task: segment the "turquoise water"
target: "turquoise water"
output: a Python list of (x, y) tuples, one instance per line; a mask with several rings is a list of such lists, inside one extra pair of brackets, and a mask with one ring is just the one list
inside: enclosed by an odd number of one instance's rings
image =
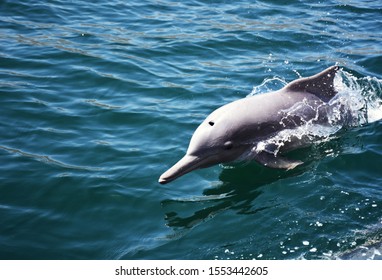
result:
[[(381, 107), (382, 87), (382, 4), (378, 1), (235, 1), (62, 1), (24, 1), (2, 0), (0, 7), (0, 259), (297, 259), (380, 258), (382, 235), (382, 111)], [(277, 88), (301, 76), (313, 75), (334, 64), (343, 66), (339, 86), (345, 97), (363, 105), (353, 110), (360, 110), (361, 120), (349, 128), (345, 128), (308, 148), (293, 153), (307, 164), (292, 171), (270, 170), (255, 163), (213, 167), (192, 172), (167, 185), (158, 185), (158, 177), (184, 154), (193, 131), (210, 111), (228, 102)]]

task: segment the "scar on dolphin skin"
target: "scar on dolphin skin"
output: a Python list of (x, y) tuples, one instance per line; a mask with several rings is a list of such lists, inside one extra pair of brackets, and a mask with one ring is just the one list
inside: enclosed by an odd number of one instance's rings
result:
[[(318, 124), (328, 124), (327, 110), (330, 106), (329, 101), (337, 94), (333, 83), (335, 75), (340, 68), (337, 66), (333, 66), (313, 76), (295, 80), (279, 90), (236, 100), (221, 107), (212, 112), (199, 126), (195, 131), (190, 141), (186, 155), (160, 176), (159, 183), (166, 184), (194, 170), (209, 167), (221, 163), (228, 163), (241, 158), (243, 154), (248, 154), (248, 157), (267, 167), (290, 170), (302, 164), (301, 161), (289, 159), (281, 154), (300, 147), (303, 143), (295, 143), (291, 140), (280, 148), (277, 153), (273, 153), (270, 148), (259, 149), (255, 148), (259, 142), (270, 139), (283, 130), (296, 128), (310, 122), (314, 122)], [(293, 113), (288, 112), (292, 107)]]

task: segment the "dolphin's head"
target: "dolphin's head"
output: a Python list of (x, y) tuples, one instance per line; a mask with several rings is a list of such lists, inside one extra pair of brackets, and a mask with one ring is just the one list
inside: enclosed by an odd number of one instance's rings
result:
[(197, 169), (209, 167), (221, 163), (233, 161), (241, 156), (246, 150), (249, 147), (241, 141), (239, 142), (237, 138), (238, 132), (241, 128), (237, 125), (237, 121), (230, 113), (230, 103), (212, 112), (199, 126), (194, 133), (192, 137), (187, 151), (184, 157), (180, 159), (177, 163), (160, 176), (159, 183), (164, 184), (168, 183), (185, 174)]

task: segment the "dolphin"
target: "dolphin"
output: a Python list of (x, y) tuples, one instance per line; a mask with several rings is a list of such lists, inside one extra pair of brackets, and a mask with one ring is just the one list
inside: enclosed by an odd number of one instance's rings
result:
[(297, 128), (307, 123), (329, 125), (328, 114), (331, 106), (329, 102), (337, 93), (333, 83), (335, 75), (340, 67), (333, 66), (313, 76), (295, 80), (279, 90), (240, 99), (227, 104), (213, 111), (198, 127), (191, 138), (187, 152), (178, 162), (160, 176), (159, 183), (166, 184), (194, 170), (208, 167), (217, 164), (246, 159), (254, 160), (267, 167), (290, 170), (303, 163), (303, 162), (285, 157), (281, 153), (308, 145), (301, 137), (293, 137), (278, 145), (271, 142), (266, 144), (268, 140), (284, 130)]

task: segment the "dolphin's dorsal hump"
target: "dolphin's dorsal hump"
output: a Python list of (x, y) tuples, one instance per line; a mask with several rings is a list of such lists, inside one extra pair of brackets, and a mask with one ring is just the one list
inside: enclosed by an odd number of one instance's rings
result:
[(284, 88), (286, 91), (293, 92), (299, 91), (300, 92), (307, 92), (315, 95), (321, 99), (326, 102), (335, 96), (337, 92), (334, 88), (334, 84), (333, 83), (335, 75), (339, 68), (338, 66), (332, 66), (321, 72), (313, 76), (299, 79), (294, 81), (290, 83)]

